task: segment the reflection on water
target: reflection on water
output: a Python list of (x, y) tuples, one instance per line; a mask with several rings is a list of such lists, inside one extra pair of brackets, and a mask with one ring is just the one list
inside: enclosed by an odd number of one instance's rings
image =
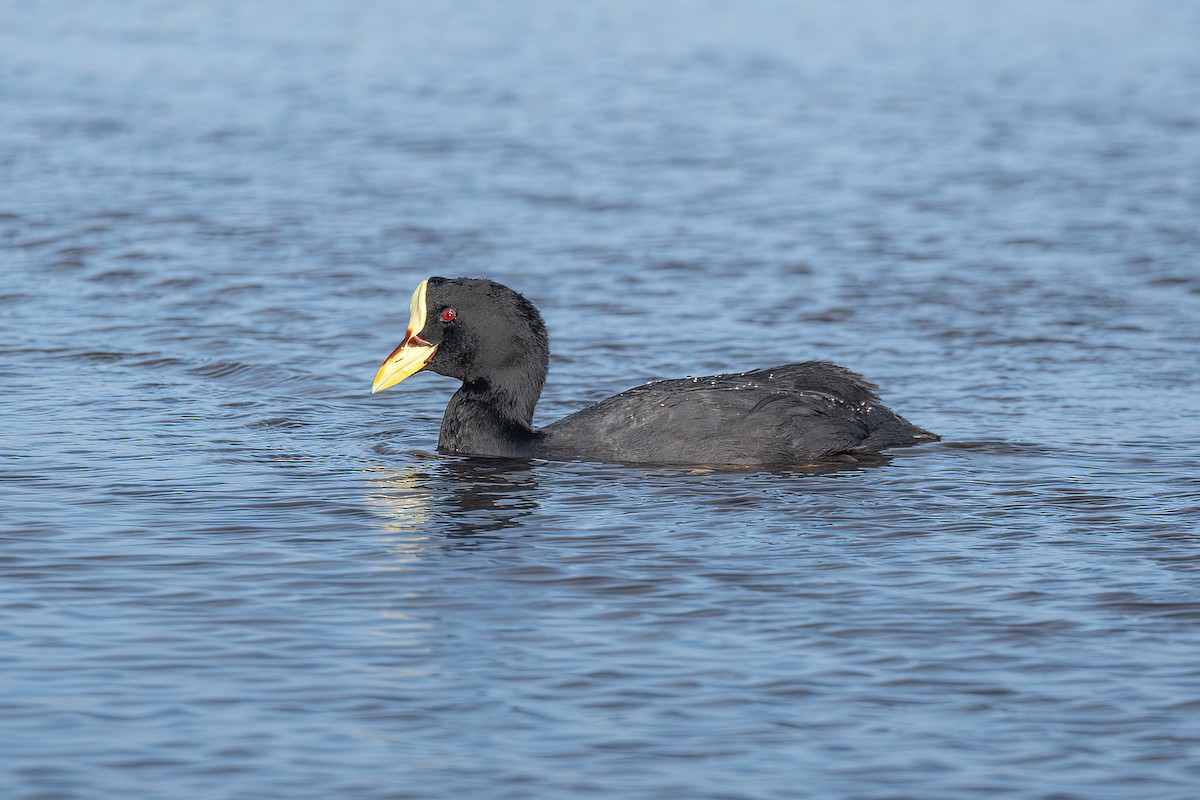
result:
[(539, 508), (536, 500), (538, 487), (533, 466), (527, 461), (503, 459), (466, 459), (447, 457), (421, 461), (398, 470), (371, 469), (367, 472), (368, 502), (384, 521), (385, 530), (408, 537), (444, 537), (450, 539), (484, 537), (520, 527), (519, 522)]

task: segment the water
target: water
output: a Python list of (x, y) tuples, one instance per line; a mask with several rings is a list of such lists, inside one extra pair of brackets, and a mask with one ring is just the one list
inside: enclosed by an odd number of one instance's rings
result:
[[(1195, 3), (1047, 2), (550, 4), (7, 2), (0, 5), (0, 535), (0, 793), (7, 798), (964, 798), (1194, 798), (1200, 786), (1200, 424), (1196, 397), (1200, 336), (1200, 8)], [(492, 276), (526, 293), (545, 313), (555, 353), (540, 422), (646, 380), (826, 357), (879, 381), (887, 403), (946, 442), (902, 452), (881, 468), (807, 474), (453, 460), (432, 453), (450, 382), (428, 374), (371, 398), (373, 371), (402, 336), (410, 291), (427, 275)]]

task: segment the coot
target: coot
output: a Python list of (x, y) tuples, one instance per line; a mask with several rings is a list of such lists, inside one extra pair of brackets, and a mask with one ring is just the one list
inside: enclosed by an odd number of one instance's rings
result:
[(379, 368), (371, 392), (379, 393), (424, 368), (463, 381), (444, 412), (438, 447), (440, 452), (480, 456), (718, 466), (800, 466), (877, 458), (882, 449), (936, 441), (940, 437), (915, 426), (881, 404), (871, 383), (849, 370), (827, 362), (811, 361), (740, 373), (652, 382), (615, 395), (536, 431), (532, 425), (534, 409), (543, 388), (549, 361), (548, 335), (540, 313), (524, 296), (501, 284), (485, 279), (431, 277), (418, 285), (411, 298), (409, 325), (404, 339)]

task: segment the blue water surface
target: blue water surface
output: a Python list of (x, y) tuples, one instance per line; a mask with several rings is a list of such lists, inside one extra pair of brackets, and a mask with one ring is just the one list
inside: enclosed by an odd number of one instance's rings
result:
[[(1200, 795), (1200, 11), (1195, 2), (792, 2), (394, 3), (7, 1), (0, 8), (0, 788), (3, 798), (512, 798), (1192, 799)], [(402, 337), (412, 288), (428, 275), (491, 276), (528, 295), (548, 319), (554, 356), (539, 423), (646, 380), (826, 358), (868, 375), (894, 409), (945, 438), (870, 469), (768, 472), (450, 459), (433, 452), (451, 381), (425, 374), (372, 398), (373, 371)]]

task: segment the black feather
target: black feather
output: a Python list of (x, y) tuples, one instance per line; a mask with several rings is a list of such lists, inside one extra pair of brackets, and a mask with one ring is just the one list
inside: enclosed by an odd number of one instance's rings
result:
[[(546, 328), (536, 308), (520, 294), (490, 280), (430, 278), (427, 294), (428, 318), (421, 336), (439, 347), (427, 368), (463, 381), (445, 411), (439, 442), (440, 451), (472, 455), (699, 465), (801, 465), (876, 456), (883, 449), (936, 441), (939, 437), (908, 422), (880, 403), (875, 386), (850, 370), (827, 362), (811, 361), (734, 374), (660, 381), (631, 389), (583, 409), (535, 432), (531, 422), (548, 368), (549, 349)], [(442, 308), (455, 308), (457, 317), (450, 324), (438, 321)]]

